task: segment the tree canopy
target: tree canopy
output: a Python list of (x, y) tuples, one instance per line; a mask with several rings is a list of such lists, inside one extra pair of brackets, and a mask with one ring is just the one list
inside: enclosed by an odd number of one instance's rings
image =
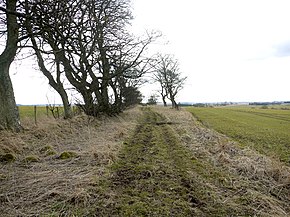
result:
[(0, 114), (7, 114), (0, 121), (1, 128), (11, 128), (20, 129), (19, 118), (9, 73), (9, 68), (19, 49), (30, 49), (34, 55), (40, 70), (47, 79), (50, 85), (61, 97), (64, 107), (64, 118), (72, 117), (71, 104), (68, 95), (68, 88), (77, 92), (80, 97), (77, 101), (86, 114), (94, 116), (105, 113), (110, 115), (119, 113), (128, 106), (142, 101), (142, 95), (138, 89), (142, 76), (153, 68), (155, 72), (154, 77), (155, 81), (159, 82), (161, 88), (160, 93), (166, 106), (166, 98), (170, 99), (173, 107), (177, 107), (176, 98), (177, 93), (182, 88), (186, 78), (181, 76), (178, 66), (178, 62), (171, 55), (159, 55), (157, 61), (146, 56), (146, 51), (151, 43), (159, 37), (161, 33), (147, 32), (143, 37), (137, 37), (130, 33), (127, 28), (133, 18), (129, 0), (57, 0), (53, 1), (47, 0), (15, 0), (0, 2), (0, 23), (2, 36), (6, 38), (6, 48), (0, 57), (1, 70), (0, 75)]

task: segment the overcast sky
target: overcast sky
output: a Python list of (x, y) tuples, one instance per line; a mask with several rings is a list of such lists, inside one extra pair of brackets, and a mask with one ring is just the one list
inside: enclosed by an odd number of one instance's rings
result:
[(174, 54), (180, 63), (180, 68), (188, 77), (187, 85), (179, 96), (179, 101), (205, 102), (210, 101), (259, 101), (290, 100), (290, 1), (272, 0), (200, 0), (181, 0), (177, 1), (169, 0), (134, 0), (134, 12), (135, 18), (134, 27), (139, 31), (146, 29), (157, 29), (161, 30), (170, 43), (165, 51)]
[[(134, 19), (132, 28), (138, 35), (147, 30), (159, 30), (164, 34), (159, 44), (154, 45), (152, 52), (160, 52), (174, 54), (180, 63), (180, 69), (188, 79), (184, 89), (179, 95), (178, 101), (200, 102), (249, 101), (267, 101), (290, 100), (290, 0), (177, 0), (132, 0)], [(50, 101), (58, 100), (57, 94), (52, 94), (52, 91), (47, 89), (47, 80), (32, 68), (31, 63), (18, 63), (17, 67), (13, 66), (13, 81), (17, 103), (26, 104), (47, 103), (47, 94)], [(152, 92), (152, 88), (143, 87), (143, 91), (147, 95)], [(28, 76), (30, 86), (23, 88), (22, 84), (27, 81)], [(163, 44), (168, 41), (167, 45)]]

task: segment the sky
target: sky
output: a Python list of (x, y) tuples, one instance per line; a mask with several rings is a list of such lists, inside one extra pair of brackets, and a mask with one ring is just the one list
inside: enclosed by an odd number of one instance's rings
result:
[[(179, 62), (181, 72), (188, 77), (184, 88), (178, 95), (177, 102), (226, 102), (281, 101), (290, 99), (290, 0), (177, 0), (132, 0), (132, 6), (134, 18), (131, 28), (137, 36), (149, 30), (157, 30), (162, 32), (162, 37), (152, 47), (149, 53), (156, 53), (173, 54)], [(56, 93), (47, 85), (47, 81), (37, 70), (37, 66), (31, 62), (17, 61), (12, 68), (12, 78), (17, 104), (40, 104), (60, 102)], [(159, 88), (148, 85), (141, 88), (143, 94), (147, 96), (155, 92)]]

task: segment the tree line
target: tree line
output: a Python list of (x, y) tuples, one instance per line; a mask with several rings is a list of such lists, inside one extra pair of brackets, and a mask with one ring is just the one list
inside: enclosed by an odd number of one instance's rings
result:
[(18, 131), (22, 129), (20, 122), (9, 72), (10, 66), (18, 52), (27, 49), (32, 50), (40, 70), (48, 80), (49, 84), (61, 97), (64, 109), (64, 118), (72, 118), (72, 108), (69, 100), (67, 86), (74, 90), (81, 96), (79, 105), (87, 115), (96, 116), (103, 114), (113, 115), (122, 112), (125, 108), (142, 100), (142, 95), (138, 89), (139, 85), (144, 82), (143, 77), (145, 73), (153, 73), (154, 80), (160, 83), (161, 89), (160, 93), (165, 104), (165, 97), (171, 100), (173, 107), (177, 106), (175, 99), (177, 92), (182, 88), (185, 78), (181, 78), (178, 66), (178, 62), (168, 55), (147, 56), (146, 51), (151, 43), (158, 39), (160, 35), (158, 32), (147, 32), (143, 37), (137, 37), (130, 33), (127, 28), (133, 18), (129, 0), (57, 0), (53, 1), (47, 0), (0, 0), (0, 28), (1, 36), (6, 38), (6, 45), (0, 57), (0, 128)]

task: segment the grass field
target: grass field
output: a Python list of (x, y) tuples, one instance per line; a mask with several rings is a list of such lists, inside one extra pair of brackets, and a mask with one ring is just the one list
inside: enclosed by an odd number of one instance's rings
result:
[[(34, 118), (35, 116), (35, 112), (34, 107), (33, 105), (29, 106), (31, 105), (27, 106), (18, 106), (19, 111), (20, 115), (20, 118), (28, 117), (29, 118)], [(46, 106), (36, 106), (36, 113), (37, 117), (46, 116), (48, 113), (48, 116), (52, 116), (52, 113), (49, 109), (47, 114), (47, 111)], [(58, 107), (60, 116), (63, 112), (63, 107), (59, 106)], [(57, 111), (56, 106), (54, 110), (55, 114), (56, 115), (57, 115)]]
[(236, 140), (245, 146), (250, 146), (262, 153), (272, 156), (277, 156), (283, 161), (289, 163), (290, 161), (290, 106), (278, 106), (274, 107), (270, 106), (267, 108), (259, 106), (229, 106), (227, 107), (218, 107), (212, 108), (208, 107), (204, 108), (192, 107), (188, 109), (198, 120), (206, 126), (214, 129), (221, 133), (226, 135)]

